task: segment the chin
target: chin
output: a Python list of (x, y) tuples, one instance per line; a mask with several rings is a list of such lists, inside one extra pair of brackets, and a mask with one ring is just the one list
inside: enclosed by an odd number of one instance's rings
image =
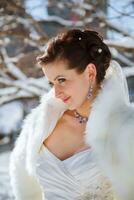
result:
[(80, 105), (68, 105), (68, 109), (70, 110), (74, 110), (80, 107)]
[(76, 109), (71, 107), (72, 108), (70, 108), (69, 106), (68, 110), (71, 110), (69, 111)]
[(68, 110), (74, 110), (75, 108), (75, 106), (70, 104), (69, 106), (68, 104)]

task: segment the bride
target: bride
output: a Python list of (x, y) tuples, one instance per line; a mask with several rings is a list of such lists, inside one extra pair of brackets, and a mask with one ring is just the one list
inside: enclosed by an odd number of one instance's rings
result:
[(59, 200), (64, 199), (69, 200), (73, 199), (80, 200), (111, 200), (115, 199), (126, 200), (133, 200), (134, 177), (133, 179), (134, 160), (134, 110), (130, 104), (128, 95), (128, 91), (126, 81), (123, 76), (121, 68), (117, 62), (111, 60), (111, 54), (108, 47), (103, 41), (102, 37), (97, 32), (90, 30), (86, 30), (72, 29), (58, 35), (50, 40), (43, 55), (38, 58), (38, 62), (41, 66), (45, 76), (52, 88), (49, 92), (42, 97), (39, 106), (33, 110), (26, 118), (20, 135), (17, 140), (11, 155), (10, 166), (10, 171), (11, 183), (16, 200)]

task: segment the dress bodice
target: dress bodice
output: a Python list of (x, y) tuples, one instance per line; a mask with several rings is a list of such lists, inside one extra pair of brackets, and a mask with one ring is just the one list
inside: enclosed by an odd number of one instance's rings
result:
[(113, 200), (113, 195), (111, 190), (111, 186), (108, 180), (101, 175), (100, 171), (95, 162), (93, 153), (91, 149), (87, 149), (83, 151), (79, 152), (68, 158), (62, 161), (53, 154), (48, 148), (43, 145), (41, 152), (37, 160), (36, 168), (36, 172), (40, 183), (43, 189), (44, 193), (45, 199), (50, 200), (59, 200), (63, 199), (70, 200), (74, 199), (79, 200)]

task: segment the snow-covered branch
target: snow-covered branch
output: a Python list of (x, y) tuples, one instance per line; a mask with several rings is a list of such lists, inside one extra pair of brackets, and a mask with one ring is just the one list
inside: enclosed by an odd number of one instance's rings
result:
[[(45, 85), (44, 83), (44, 87), (43, 89), (43, 85), (42, 83), (42, 87), (41, 89), (36, 81), (35, 82), (33, 85), (34, 79), (32, 79), (32, 84), (29, 83), (31, 82), (27, 80), (29, 79), (25, 80), (13, 80), (4, 78), (0, 78), (0, 83), (7, 86), (13, 86), (17, 88), (22, 89), (28, 92), (34, 94), (32, 95), (39, 96), (45, 88), (46, 91), (47, 89), (46, 83)], [(34, 84), (39, 86), (37, 87), (38, 86), (33, 86), (35, 85)]]
[(89, 17), (82, 20), (75, 21), (71, 20), (67, 20), (55, 15), (50, 15), (52, 16), (47, 16), (47, 18), (45, 18), (44, 22), (56, 22), (60, 24), (61, 25), (69, 27), (75, 26), (76, 27), (81, 27), (87, 24), (92, 22), (93, 19)]
[(133, 51), (134, 53), (134, 37), (133, 39), (128, 37), (124, 37), (123, 39), (117, 40), (105, 40), (106, 44), (110, 47), (113, 47), (117, 49), (124, 50)]
[(134, 66), (132, 67), (125, 67), (124, 66), (123, 71), (126, 77), (130, 77), (133, 76), (134, 78)]
[(6, 49), (2, 47), (1, 49), (1, 53), (2, 53), (4, 59), (5, 65), (10, 73), (18, 79), (22, 79), (23, 80), (27, 78), (27, 76), (18, 68), (11, 62), (10, 61), (10, 60), (7, 54)]
[(121, 25), (119, 24), (115, 24), (113, 23), (109, 20), (107, 20), (107, 16), (100, 10), (99, 12), (95, 13), (94, 17), (99, 18), (97, 19), (101, 21), (99, 22), (103, 22), (105, 25), (106, 26), (110, 29), (114, 30), (119, 33), (120, 33), (124, 36), (127, 36), (134, 39), (134, 35), (131, 33), (123, 29)]

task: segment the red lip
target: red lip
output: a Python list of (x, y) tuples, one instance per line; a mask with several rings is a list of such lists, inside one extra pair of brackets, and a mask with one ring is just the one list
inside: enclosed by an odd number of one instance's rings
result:
[(63, 99), (64, 103), (65, 102), (71, 97), (66, 97), (68, 98)]

